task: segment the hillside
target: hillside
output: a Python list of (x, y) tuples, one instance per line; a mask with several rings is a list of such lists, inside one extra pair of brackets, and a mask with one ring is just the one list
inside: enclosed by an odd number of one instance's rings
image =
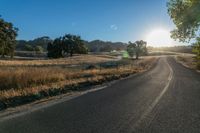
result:
[(90, 52), (109, 52), (113, 50), (125, 50), (127, 46), (127, 45), (126, 43), (118, 42), (103, 41), (99, 40), (93, 40), (95, 41), (87, 42), (87, 41), (85, 42), (87, 47), (88, 47), (88, 48)]

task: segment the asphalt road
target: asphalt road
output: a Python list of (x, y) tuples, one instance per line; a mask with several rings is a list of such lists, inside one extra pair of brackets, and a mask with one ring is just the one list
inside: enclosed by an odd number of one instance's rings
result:
[(150, 133), (148, 132), (157, 133), (178, 133), (200, 133), (200, 74), (186, 68), (179, 64), (171, 57), (162, 57), (154, 68), (142, 74), (116, 83), (107, 88), (80, 96), (71, 100), (67, 101), (20, 116), (8, 119), (0, 122), (0, 133), (118, 133), (141, 132)]

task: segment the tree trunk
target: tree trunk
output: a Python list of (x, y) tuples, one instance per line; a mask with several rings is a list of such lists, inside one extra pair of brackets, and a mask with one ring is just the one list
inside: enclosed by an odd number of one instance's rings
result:
[(10, 58), (13, 59), (14, 55), (14, 51), (12, 52), (11, 53)]
[(72, 58), (73, 54), (73, 50), (71, 50), (70, 55)]
[(139, 57), (139, 53), (136, 53), (136, 59), (137, 61)]
[(3, 54), (2, 53), (1, 58), (5, 58), (5, 55)]

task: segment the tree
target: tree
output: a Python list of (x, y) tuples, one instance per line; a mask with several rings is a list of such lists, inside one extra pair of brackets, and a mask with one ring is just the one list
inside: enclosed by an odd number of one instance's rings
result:
[(66, 36), (60, 37), (58, 38), (53, 41), (53, 43), (49, 43), (47, 47), (48, 53), (48, 57), (57, 58), (63, 57), (66, 56), (73, 56), (73, 54), (86, 54), (88, 51), (85, 45), (83, 40), (82, 40), (80, 36), (73, 35), (69, 34), (64, 35)]
[(4, 21), (4, 19), (0, 18), (0, 51), (1, 57), (5, 57), (5, 55), (11, 55), (9, 56), (13, 57), (15, 48), (16, 40), (17, 33), (18, 29), (14, 27), (13, 28), (13, 24), (8, 22)]
[(147, 42), (146, 42), (142, 40), (139, 41), (134, 42), (136, 43), (129, 42), (129, 45), (127, 46), (127, 50), (130, 56), (133, 57), (135, 54), (136, 58), (137, 60), (139, 57), (139, 56), (148, 54), (147, 53), (147, 47), (146, 49)]
[(36, 46), (35, 49), (36, 53), (42, 53), (44, 51), (42, 46)]
[(200, 23), (200, 1), (198, 0), (171, 0), (167, 3), (168, 11), (168, 12), (171, 18), (176, 26), (176, 29), (171, 32), (172, 34), (172, 38), (177, 39), (184, 42), (184, 41), (188, 41), (191, 39), (196, 37), (196, 33), (199, 29)]
[(199, 38), (198, 36), (197, 41), (194, 45), (193, 48), (193, 52), (196, 53), (197, 57), (196, 55), (197, 64), (197, 68), (200, 69), (200, 36)]
[(48, 50), (47, 56), (51, 58), (57, 58), (64, 57), (63, 53), (64, 49), (62, 45), (63, 45), (63, 43), (61, 39), (62, 38), (57, 38), (52, 42), (48, 43), (47, 48), (47, 52)]
[(135, 50), (136, 46), (135, 43), (133, 43), (129, 41), (128, 43), (127, 50), (128, 53), (131, 58), (133, 58), (133, 57), (135, 54)]
[(198, 0), (171, 0), (167, 3), (168, 11), (168, 12), (171, 18), (176, 26), (176, 29), (171, 32), (171, 37), (175, 39), (175, 40), (177, 39), (180, 41), (185, 42), (189, 42), (191, 39), (196, 38), (196, 42), (194, 45), (194, 49), (195, 53), (197, 53), (197, 64), (200, 64), (200, 56), (198, 53), (200, 53), (199, 45), (200, 41), (198, 33), (200, 32), (198, 32), (200, 29), (200, 1)]
[(27, 44), (24, 46), (24, 50), (27, 51), (34, 51), (34, 49), (31, 45)]

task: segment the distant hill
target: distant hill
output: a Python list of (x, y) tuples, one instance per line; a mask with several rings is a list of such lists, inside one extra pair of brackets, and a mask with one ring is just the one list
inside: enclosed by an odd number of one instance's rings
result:
[[(89, 52), (109, 52), (113, 50), (125, 50), (127, 45), (126, 43), (118, 42), (103, 41), (99, 40), (95, 40), (93, 41), (84, 41), (87, 48), (88, 48)], [(19, 40), (17, 41), (16, 50), (19, 51), (34, 51), (37, 46), (42, 47), (42, 48), (44, 52), (47, 51), (47, 45), (48, 43), (53, 41), (54, 40), (46, 36), (42, 37), (40, 37), (33, 40), (25, 41), (27, 40)]]
[(34, 50), (38, 47), (42, 48), (42, 51), (46, 51), (47, 47), (47, 45), (48, 43), (53, 41), (53, 40), (46, 36), (42, 36), (44, 37), (35, 38), (37, 39), (27, 41), (25, 40), (18, 40), (16, 46), (16, 50), (19, 51), (36, 51)]
[[(95, 40), (93, 41), (84, 41), (87, 48), (88, 48), (89, 52), (109, 52), (115, 50), (119, 51), (124, 50), (126, 50), (128, 44), (127, 43), (119, 42), (104, 41), (100, 40)], [(47, 45), (48, 43), (53, 41), (54, 40), (47, 36), (42, 36), (44, 37), (35, 38), (37, 39), (27, 41), (25, 40), (18, 40), (17, 43), (16, 47), (16, 51), (37, 51), (38, 47), (43, 50), (40, 52), (46, 52), (47, 50)], [(192, 53), (192, 46), (175, 46), (173, 47), (148, 47), (148, 50), (151, 51), (166, 51), (175, 52), (188, 53)]]
[(95, 40), (93, 41), (89, 41), (91, 42), (85, 41), (86, 45), (88, 48), (90, 52), (109, 52), (113, 50), (125, 50), (127, 46), (127, 45), (126, 43), (118, 42), (103, 41), (99, 40)]

